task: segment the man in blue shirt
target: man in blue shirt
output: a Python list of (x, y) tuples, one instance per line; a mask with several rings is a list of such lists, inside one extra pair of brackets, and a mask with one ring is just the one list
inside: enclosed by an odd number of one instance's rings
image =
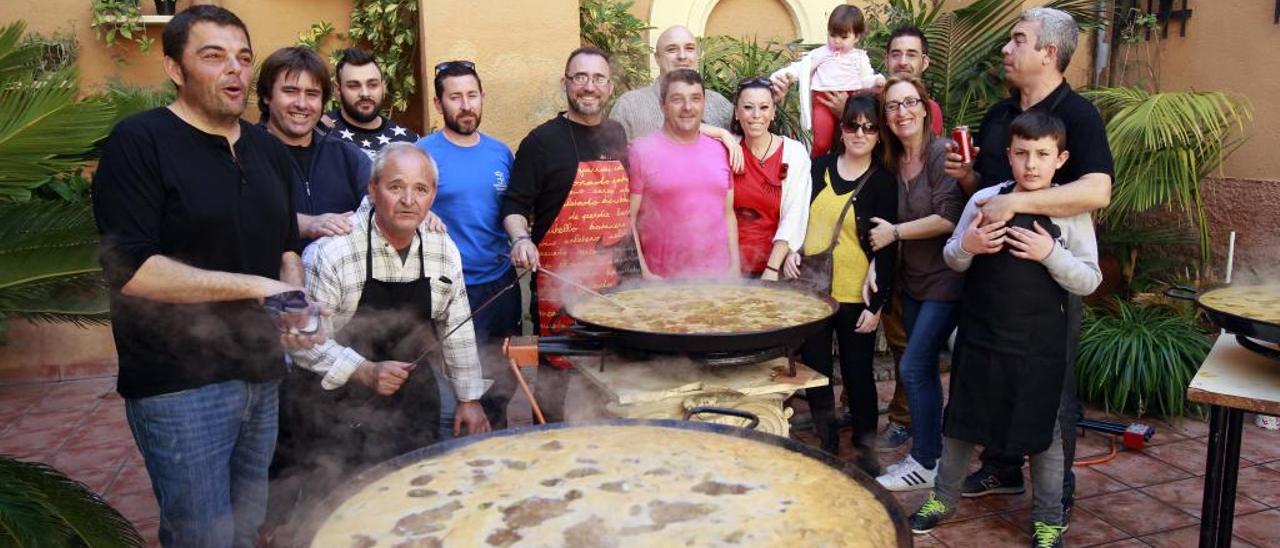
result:
[[(471, 61), (447, 61), (436, 65), (434, 78), (435, 108), (444, 120), (444, 128), (421, 139), (417, 142), (436, 162), (439, 172), (438, 195), (431, 210), (442, 219), (461, 254), (468, 297), (473, 311), (517, 280), (508, 256), (509, 244), (499, 214), (501, 196), (507, 187), (513, 156), (509, 148), (501, 142), (478, 131), (482, 116), (483, 100), (482, 83)], [(501, 354), (501, 342), (507, 337), (520, 334), (521, 302), (519, 290), (509, 290), (487, 307), (477, 312), (473, 320), (485, 376), (495, 382), (480, 400), (493, 428), (506, 427), (506, 408), (517, 385)], [(454, 401), (450, 396), (441, 401)]]

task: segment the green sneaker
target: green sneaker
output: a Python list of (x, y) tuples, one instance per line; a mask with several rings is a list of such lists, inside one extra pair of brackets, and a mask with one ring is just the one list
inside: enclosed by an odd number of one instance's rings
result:
[(955, 508), (949, 508), (938, 499), (931, 492), (929, 497), (919, 509), (909, 517), (909, 523), (914, 534), (925, 534), (930, 532), (944, 519), (950, 516), (953, 512)]
[(1037, 521), (1033, 524), (1032, 541), (1031, 548), (1060, 548), (1064, 546), (1062, 538), (1066, 527)]

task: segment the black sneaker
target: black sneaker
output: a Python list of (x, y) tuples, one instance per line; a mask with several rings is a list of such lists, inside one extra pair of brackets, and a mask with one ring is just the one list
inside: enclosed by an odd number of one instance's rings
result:
[(984, 467), (965, 478), (962, 489), (962, 496), (968, 498), (974, 498), (992, 495), (1013, 495), (1025, 493), (1024, 480), (1020, 469), (1015, 470), (1014, 473), (1002, 475), (990, 471)]
[(1066, 527), (1038, 521), (1033, 524), (1031, 548), (1061, 548), (1064, 546), (1063, 537)]
[(919, 509), (909, 517), (909, 524), (914, 534), (926, 534), (930, 532), (942, 521), (954, 513), (954, 508), (949, 508), (936, 498), (932, 492), (929, 497)]

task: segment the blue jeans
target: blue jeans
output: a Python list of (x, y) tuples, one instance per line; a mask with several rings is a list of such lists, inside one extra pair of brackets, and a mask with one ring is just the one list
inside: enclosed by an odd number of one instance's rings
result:
[(941, 454), (942, 448), (941, 430), (942, 426), (943, 398), (939, 364), (939, 355), (947, 339), (956, 326), (958, 319), (959, 301), (919, 301), (903, 292), (902, 297), (903, 321), (907, 337), (907, 345), (899, 366), (911, 413), (912, 457), (926, 468), (933, 468)]
[(252, 383), (241, 381), (225, 381), (187, 390), (126, 401), (126, 413), (131, 430), (145, 462), (160, 509), (159, 541), (165, 546), (224, 548), (254, 546), (266, 511), (268, 484), (267, 474), (277, 438), (279, 381)]

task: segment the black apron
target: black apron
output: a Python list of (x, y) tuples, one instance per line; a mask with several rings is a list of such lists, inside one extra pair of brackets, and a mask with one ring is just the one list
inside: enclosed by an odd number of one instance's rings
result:
[[(999, 253), (976, 256), (966, 274), (958, 339), (961, 345), (951, 372), (950, 397), (944, 419), (944, 435), (1010, 454), (1034, 454), (1046, 450), (1051, 445), (1067, 364), (1067, 294), (1041, 263), (1012, 256), (1007, 245)], [(1044, 215), (1016, 214), (1008, 225), (1034, 230), (1032, 223), (1037, 222), (1057, 241), (1061, 230)]]
[[(410, 374), (397, 392), (390, 396), (380, 396), (372, 389), (352, 379), (337, 390), (325, 390), (321, 385), (322, 376), (294, 366), (282, 385), (281, 412), (281, 442), (277, 454), (277, 465), (291, 466), (332, 468), (337, 462), (345, 475), (351, 473), (437, 441), (440, 404), (433, 368), (423, 360)], [(424, 243), (419, 233), (420, 278), (409, 282), (389, 282), (373, 279), (371, 234), (374, 214), (370, 211), (365, 264), (366, 274), (362, 294), (352, 318), (334, 337), (337, 342), (353, 349), (370, 361), (393, 360), (411, 362), (437, 339), (431, 315), (431, 279), (425, 276)]]

